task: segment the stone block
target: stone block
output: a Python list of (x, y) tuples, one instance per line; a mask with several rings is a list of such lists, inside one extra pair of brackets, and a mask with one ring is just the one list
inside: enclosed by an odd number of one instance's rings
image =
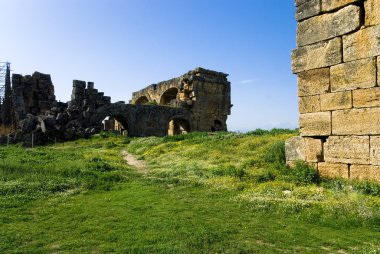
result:
[(366, 59), (360, 60), (341, 64), (331, 67), (330, 75), (331, 79), (331, 92), (339, 91), (352, 90), (359, 88), (367, 88), (376, 86), (376, 59), (372, 58), (368, 58)]
[(334, 39), (327, 41), (303, 47), (298, 48), (292, 51), (292, 69), (293, 73), (297, 73), (308, 70), (315, 69), (332, 66), (338, 64), (342, 62), (342, 50), (341, 52), (342, 43), (341, 38), (334, 38)]
[(77, 80), (73, 80), (73, 87), (78, 88), (84, 90), (86, 87), (86, 82), (84, 81)]
[(344, 62), (354, 61), (360, 59), (368, 58), (380, 55), (380, 40), (378, 39), (380, 36), (380, 24), (379, 26), (375, 26), (362, 29), (352, 34), (343, 36), (343, 58)]
[(377, 57), (377, 85), (380, 86), (380, 57)]
[(322, 139), (314, 138), (310, 138), (306, 137), (304, 138), (305, 142), (305, 160), (308, 162), (320, 162), (324, 160), (323, 149), (323, 144)]
[(332, 111), (332, 131), (333, 135), (380, 135), (380, 107), (374, 108), (353, 109), (343, 110)]
[(375, 88), (353, 90), (353, 107), (355, 108), (376, 107), (380, 107), (380, 88), (378, 87), (373, 87)]
[(358, 2), (358, 0), (322, 0), (321, 7), (322, 5), (322, 11), (325, 12), (326, 12), (338, 9), (348, 5), (355, 2)]
[(365, 26), (371, 26), (380, 24), (380, 0), (368, 0), (364, 3), (365, 9)]
[(321, 108), (320, 95), (315, 95), (313, 96), (299, 97), (299, 111), (301, 114), (308, 113), (320, 112), (321, 110)]
[(89, 90), (94, 89), (94, 82), (87, 82), (87, 89), (91, 89)]
[(317, 113), (300, 114), (299, 119), (299, 123), (301, 136), (327, 136), (331, 134), (331, 113), (329, 112), (319, 112)]
[(297, 46), (304, 46), (318, 42), (326, 40), (352, 32), (360, 28), (360, 7), (350, 5), (334, 13), (329, 13), (321, 15), (299, 22), (297, 28)]
[(364, 180), (376, 181), (379, 182), (380, 180), (380, 166), (364, 165), (352, 165), (350, 168), (350, 177), (351, 179)]
[(310, 0), (296, 7), (296, 20), (298, 21), (303, 20), (310, 17), (315, 16), (319, 14), (321, 10), (320, 0)]
[(328, 163), (324, 162), (322, 163), (318, 163), (318, 171), (321, 177), (328, 178), (344, 178), (348, 179), (349, 175), (348, 174), (348, 164), (334, 163)]
[(303, 162), (305, 159), (305, 146), (306, 146), (304, 138), (300, 137), (301, 136), (297, 136), (286, 140), (285, 143), (285, 150), (286, 160), (287, 162), (292, 161), (302, 160)]
[(319, 96), (321, 96), (320, 101), (321, 99), (321, 109), (322, 111), (326, 111), (342, 109), (347, 109), (352, 108), (352, 92), (350, 91), (344, 91), (346, 92), (329, 93), (321, 95)]
[(321, 69), (316, 69), (299, 73), (298, 76), (298, 96), (307, 96), (327, 93), (329, 91), (330, 87), (330, 69), (328, 68), (323, 68)]
[(308, 2), (309, 1), (311, 0), (295, 0), (295, 6), (297, 7)]
[(369, 150), (370, 147), (369, 142), (369, 136), (330, 136), (324, 144), (324, 156), (325, 162), (339, 163), (356, 164), (369, 164), (370, 159)]
[(380, 165), (380, 136), (370, 136), (370, 164), (373, 165)]
[(293, 137), (285, 141), (285, 150), (286, 160), (288, 165), (292, 166), (291, 162), (298, 161), (298, 160), (305, 161), (309, 163), (314, 163), (318, 162), (323, 161), (323, 143), (321, 139), (312, 138), (297, 136), (298, 137)]

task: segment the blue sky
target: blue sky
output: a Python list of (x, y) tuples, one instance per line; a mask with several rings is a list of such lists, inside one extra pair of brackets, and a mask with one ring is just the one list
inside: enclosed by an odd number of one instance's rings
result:
[(198, 66), (228, 73), (232, 88), (232, 102), (234, 106), (228, 121), (229, 130), (242, 131), (258, 128), (288, 127), (293, 128), (298, 127), (297, 91), (296, 76), (291, 73), (290, 53), (295, 46), (295, 37), (296, 23), (294, 19), (294, 0), (288, 0), (106, 0), (0, 0), (0, 9), (3, 22), (0, 39), (0, 61), (10, 61), (14, 72), (26, 75), (38, 71), (51, 74), (58, 100), (69, 101), (73, 79), (95, 82), (95, 87), (112, 97), (112, 101), (129, 101), (132, 93), (150, 84), (176, 77)]

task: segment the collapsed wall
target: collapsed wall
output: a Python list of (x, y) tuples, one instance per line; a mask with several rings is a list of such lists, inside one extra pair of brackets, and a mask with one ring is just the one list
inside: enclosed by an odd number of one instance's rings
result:
[(358, 179), (366, 179), (380, 181), (380, 54), (380, 0), (296, 0), (296, 18), (298, 22), (297, 33), (297, 48), (292, 53), (292, 70), (298, 77), (299, 115), (300, 137), (292, 138), (286, 142), (286, 153), (288, 165), (297, 160), (303, 160), (316, 167), (322, 176)]
[(21, 120), (25, 118), (28, 113), (36, 115), (43, 114), (49, 110), (57, 104), (54, 92), (54, 87), (52, 83), (50, 75), (37, 72), (34, 72), (33, 75), (29, 75), (23, 76), (19, 74), (12, 74), (12, 88), (14, 104), (15, 110), (19, 119)]

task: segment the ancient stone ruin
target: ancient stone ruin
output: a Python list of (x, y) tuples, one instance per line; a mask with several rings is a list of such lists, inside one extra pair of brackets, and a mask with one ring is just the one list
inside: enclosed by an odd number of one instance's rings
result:
[[(177, 134), (180, 130), (185, 131), (195, 130), (198, 131), (227, 131), (226, 121), (232, 107), (230, 95), (231, 92), (230, 83), (227, 79), (228, 74), (207, 70), (200, 67), (177, 78), (151, 85), (137, 92), (133, 93), (131, 103), (136, 105), (149, 104), (173, 107), (180, 107), (188, 110), (189, 114), (189, 119), (183, 119), (187, 122), (176, 121), (174, 120), (170, 123), (169, 134)], [(178, 129), (177, 125), (182, 127)]]
[(292, 138), (286, 142), (286, 154), (288, 164), (292, 164), (297, 160), (302, 160), (316, 167), (322, 176), (375, 180), (380, 181), (380, 50), (380, 0), (296, 0), (296, 18), (298, 22), (297, 33), (297, 48), (292, 53), (292, 71), (298, 75), (299, 114), (300, 137)]
[(51, 141), (62, 141), (85, 137), (99, 132), (103, 129), (116, 130), (125, 135), (135, 137), (175, 135), (195, 131), (227, 131), (226, 121), (231, 109), (230, 88), (230, 83), (227, 79), (227, 74), (208, 70), (201, 68), (196, 69), (174, 79), (149, 86), (141, 91), (134, 93), (130, 105), (123, 102), (111, 103), (111, 98), (96, 90), (93, 82), (74, 80), (71, 99), (68, 103), (57, 102), (54, 93), (54, 87), (49, 75), (36, 72), (31, 76), (24, 76), (17, 74), (12, 75), (12, 85), (10, 100), (11, 107), (10, 112), (14, 113), (13, 121), (17, 121), (17, 128), (7, 135), (1, 135), (0, 143), (8, 143), (23, 142), (26, 146), (41, 144)]

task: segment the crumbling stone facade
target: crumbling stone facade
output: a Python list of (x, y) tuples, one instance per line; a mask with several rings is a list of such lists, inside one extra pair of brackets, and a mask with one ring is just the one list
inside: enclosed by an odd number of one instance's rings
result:
[(20, 120), (24, 119), (28, 113), (36, 115), (44, 114), (52, 108), (58, 105), (57, 104), (54, 92), (54, 87), (52, 83), (50, 75), (37, 72), (34, 72), (33, 75), (29, 75), (23, 76), (19, 74), (12, 74), (12, 87), (14, 104), (15, 110)]
[[(227, 116), (230, 112), (230, 84), (227, 80), (227, 74), (198, 68), (178, 78), (149, 87), (133, 95), (132, 104), (121, 102), (111, 103), (111, 98), (94, 88), (94, 83), (77, 80), (73, 81), (71, 100), (67, 103), (56, 102), (54, 94), (54, 88), (49, 75), (36, 72), (31, 76), (13, 75), (13, 97), (15, 102), (13, 106), (20, 122), (18, 130), (10, 135), (0, 137), (0, 143), (8, 143), (23, 142), (26, 146), (41, 144), (51, 141), (61, 141), (87, 137), (100, 131), (107, 124), (107, 128), (117, 130), (125, 135), (136, 137), (172, 135), (186, 133), (192, 131), (210, 131), (227, 130), (226, 123)], [(142, 101), (144, 96), (149, 99)], [(148, 103), (154, 100), (158, 103)]]
[(288, 164), (292, 164), (296, 160), (303, 160), (315, 166), (323, 176), (373, 180), (380, 181), (380, 46), (380, 0), (296, 0), (296, 18), (298, 22), (297, 33), (297, 48), (292, 53), (292, 70), (298, 77), (299, 114), (299, 123), (301, 136), (290, 139), (286, 143), (286, 153)]
[[(189, 110), (190, 118), (188, 123), (183, 122), (181, 123), (171, 122), (172, 129), (169, 134), (175, 133), (175, 129), (181, 128), (184, 131), (227, 131), (227, 126), (226, 121), (231, 112), (231, 88), (230, 83), (227, 79), (228, 75), (224, 73), (208, 70), (201, 68), (197, 68), (181, 76), (170, 80), (151, 85), (137, 92), (133, 93), (131, 104), (139, 105), (140, 104), (148, 104), (183, 108)], [(177, 123), (180, 127), (176, 128)]]

